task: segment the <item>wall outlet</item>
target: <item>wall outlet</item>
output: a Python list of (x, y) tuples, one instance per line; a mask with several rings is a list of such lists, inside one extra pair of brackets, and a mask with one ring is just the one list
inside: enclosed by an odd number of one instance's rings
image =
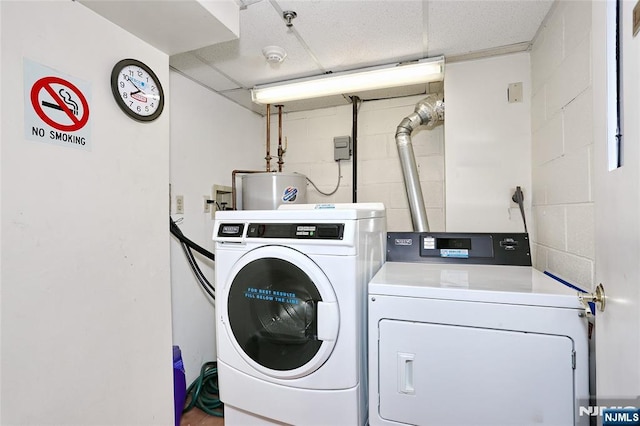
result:
[(183, 195), (177, 195), (176, 198), (176, 214), (184, 214), (184, 199)]
[(210, 213), (211, 211), (211, 206), (212, 204), (208, 201), (211, 201), (211, 196), (209, 196), (205, 195), (204, 197), (203, 195), (203, 212), (206, 213)]

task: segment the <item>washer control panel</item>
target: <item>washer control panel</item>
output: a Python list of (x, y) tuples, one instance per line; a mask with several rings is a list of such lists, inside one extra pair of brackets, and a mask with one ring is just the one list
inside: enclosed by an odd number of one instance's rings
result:
[[(316, 223), (249, 223), (246, 227), (246, 238), (297, 239), (312, 239), (335, 240), (342, 240), (344, 235), (344, 223), (324, 223), (320, 224)], [(245, 223), (221, 223), (218, 229), (218, 237), (242, 237), (245, 227)]]

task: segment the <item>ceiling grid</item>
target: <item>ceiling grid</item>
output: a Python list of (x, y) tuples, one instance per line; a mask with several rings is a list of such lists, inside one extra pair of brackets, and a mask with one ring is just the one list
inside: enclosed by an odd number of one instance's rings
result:
[[(553, 0), (490, 0), (484, 1), (460, 0), (244, 0), (240, 13), (240, 38), (171, 56), (170, 61), (172, 67), (188, 77), (253, 111), (264, 114), (264, 106), (252, 104), (249, 90), (253, 86), (380, 65), (416, 60), (441, 55), (455, 60), (470, 59), (527, 49), (552, 5)], [(340, 95), (323, 99), (300, 101), (285, 105), (285, 111), (300, 110), (346, 104), (349, 100)], [(404, 96), (428, 92), (423, 84), (419, 87), (401, 88), (368, 94), (369, 98)], [(269, 63), (261, 51), (265, 46), (279, 46), (286, 51), (286, 58), (280, 63)], [(289, 10), (297, 12), (291, 28), (287, 26), (282, 14)]]

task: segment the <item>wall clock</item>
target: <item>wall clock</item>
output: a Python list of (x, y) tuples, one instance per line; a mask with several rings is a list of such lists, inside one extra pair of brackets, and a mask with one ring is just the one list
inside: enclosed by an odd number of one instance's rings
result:
[(111, 87), (116, 102), (126, 115), (138, 121), (147, 122), (152, 121), (159, 117), (162, 112), (164, 105), (164, 93), (160, 82), (157, 76), (147, 65), (140, 61), (133, 59), (123, 59), (116, 64), (113, 69), (111, 75)]

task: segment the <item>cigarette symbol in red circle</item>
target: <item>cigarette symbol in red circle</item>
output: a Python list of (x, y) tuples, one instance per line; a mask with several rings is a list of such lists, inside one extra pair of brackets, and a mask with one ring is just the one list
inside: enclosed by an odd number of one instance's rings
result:
[[(85, 126), (88, 121), (89, 115), (89, 108), (87, 100), (80, 90), (73, 84), (61, 78), (52, 76), (40, 78), (34, 85), (31, 90), (31, 102), (35, 112), (45, 123), (54, 128), (61, 131), (76, 131)], [(56, 110), (64, 112), (67, 117), (71, 120), (72, 124), (61, 123), (49, 116), (42, 106), (48, 107), (51, 110)], [(54, 101), (54, 103), (44, 101), (40, 104), (39, 99), (39, 95), (42, 90), (46, 91)], [(82, 106), (82, 116), (77, 117), (79, 111), (78, 104), (75, 99), (79, 100)], [(57, 93), (51, 85), (56, 84), (63, 86)]]

